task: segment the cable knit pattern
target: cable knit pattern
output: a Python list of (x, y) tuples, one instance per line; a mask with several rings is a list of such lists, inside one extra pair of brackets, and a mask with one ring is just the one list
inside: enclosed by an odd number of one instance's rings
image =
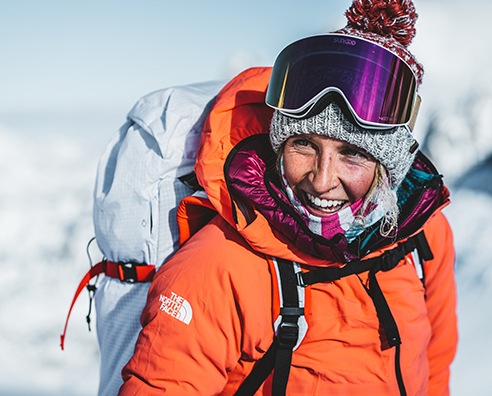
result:
[(414, 160), (416, 152), (411, 153), (410, 148), (414, 145), (415, 140), (410, 131), (404, 126), (396, 127), (386, 130), (367, 130), (353, 124), (347, 119), (338, 105), (333, 101), (319, 114), (307, 119), (297, 119), (286, 116), (276, 110), (271, 123), (270, 138), (273, 149), (277, 152), (285, 141), (294, 135), (309, 134), (319, 134), (347, 142), (360, 148), (374, 157), (385, 167), (389, 174), (390, 184), (392, 190), (400, 185)]

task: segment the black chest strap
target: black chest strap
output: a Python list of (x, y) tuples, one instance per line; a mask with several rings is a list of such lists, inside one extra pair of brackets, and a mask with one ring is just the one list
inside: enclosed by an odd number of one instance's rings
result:
[(423, 231), (404, 242), (399, 243), (397, 247), (384, 253), (380, 256), (370, 259), (352, 262), (342, 268), (334, 267), (321, 268), (307, 272), (295, 272), (293, 263), (282, 259), (277, 259), (281, 285), (281, 291), (283, 303), (280, 310), (281, 320), (275, 340), (265, 354), (255, 365), (251, 373), (243, 382), (235, 395), (240, 396), (254, 395), (261, 385), (274, 369), (272, 388), (272, 396), (284, 396), (288, 380), (293, 350), (298, 340), (299, 329), (298, 322), (300, 317), (304, 315), (304, 309), (299, 306), (298, 286), (304, 287), (322, 282), (330, 282), (338, 280), (344, 277), (369, 271), (369, 287), (364, 286), (368, 294), (372, 299), (389, 347), (395, 347), (395, 369), (400, 395), (407, 396), (400, 368), (400, 349), (401, 339), (396, 322), (377, 280), (376, 273), (380, 271), (388, 271), (396, 267), (401, 260), (412, 251), (417, 250), (421, 261), (434, 259)]

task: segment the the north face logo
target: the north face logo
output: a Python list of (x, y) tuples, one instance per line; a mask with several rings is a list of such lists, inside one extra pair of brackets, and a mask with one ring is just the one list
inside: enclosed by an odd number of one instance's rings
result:
[(159, 300), (161, 303), (160, 310), (188, 325), (192, 318), (192, 309), (190, 304), (183, 297), (179, 296), (173, 292), (171, 292), (171, 297), (160, 295)]

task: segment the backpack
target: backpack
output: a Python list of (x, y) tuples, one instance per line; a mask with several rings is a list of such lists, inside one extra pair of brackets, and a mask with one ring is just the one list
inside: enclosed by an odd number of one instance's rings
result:
[[(116, 395), (122, 383), (121, 370), (131, 357), (141, 328), (140, 315), (145, 305), (150, 283), (157, 269), (192, 235), (216, 213), (198, 184), (193, 172), (201, 131), (215, 96), (225, 83), (217, 82), (171, 88), (155, 92), (140, 99), (128, 115), (128, 120), (113, 137), (101, 157), (97, 174), (94, 196), (94, 223), (97, 243), (105, 258), (89, 270), (80, 283), (67, 316), (81, 292), (86, 286), (95, 299), (97, 318), (97, 331), (101, 357), (101, 365), (99, 395)], [(355, 262), (341, 268), (322, 268), (305, 273), (301, 271), (298, 264), (275, 258), (269, 259), (271, 273), (276, 275), (274, 290), (279, 302), (274, 326), (276, 331), (275, 341), (238, 390), (236, 395), (253, 395), (273, 370), (272, 395), (284, 395), (289, 375), (292, 353), (301, 343), (307, 330), (304, 296), (305, 287), (320, 282), (331, 281), (370, 270), (370, 286), (367, 290), (374, 302), (389, 345), (397, 348), (395, 363), (401, 395), (406, 394), (399, 369), (398, 355), (400, 340), (397, 326), (375, 276), (376, 272), (392, 270), (409, 253), (417, 254), (413, 260), (423, 283), (423, 262), (433, 257), (422, 231), (379, 257)], [(96, 291), (90, 280), (102, 273), (106, 275)], [(63, 350), (68, 317), (60, 342)], [(178, 231), (177, 217), (182, 220)]]
[[(145, 305), (148, 290), (154, 273), (178, 248), (178, 229), (176, 214), (179, 201), (194, 192), (189, 183), (183, 183), (178, 179), (193, 171), (202, 128), (215, 97), (225, 82), (210, 82), (160, 90), (145, 96), (138, 101), (128, 115), (126, 123), (111, 138), (100, 159), (97, 172), (94, 194), (93, 217), (96, 243), (105, 258), (90, 269), (80, 282), (69, 310), (60, 344), (63, 350), (69, 317), (73, 306), (80, 293), (87, 287), (95, 299), (97, 333), (101, 359), (99, 395), (116, 395), (122, 383), (121, 371), (132, 355), (140, 328), (140, 315)], [(104, 272), (105, 276), (96, 288), (88, 282)]]

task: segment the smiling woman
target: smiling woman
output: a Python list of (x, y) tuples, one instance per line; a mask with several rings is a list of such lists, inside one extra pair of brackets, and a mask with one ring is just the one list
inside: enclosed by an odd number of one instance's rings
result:
[[(396, 198), (396, 189), (415, 158), (410, 149), (416, 142), (406, 127), (393, 127), (381, 132), (366, 130), (351, 122), (341, 109), (336, 100), (331, 101), (329, 94), (324, 102), (327, 106), (321, 112), (306, 119), (289, 118), (278, 111), (274, 114), (270, 132), (273, 148), (278, 147), (278, 165), (287, 194), (291, 202), (304, 217), (312, 231), (326, 237), (335, 235), (331, 224), (341, 218), (347, 218), (340, 231), (347, 231), (346, 237), (350, 242), (366, 228), (380, 221), (381, 235), (388, 236), (397, 225), (399, 211)], [(400, 141), (399, 145), (392, 146), (396, 138)], [(322, 219), (334, 214), (338, 215), (331, 219)], [(354, 217), (359, 221), (348, 223)]]
[[(291, 44), (280, 53), (273, 68), (247, 69), (223, 88), (214, 101), (203, 130), (195, 168), (197, 179), (204, 191), (182, 201), (178, 210), (181, 229), (189, 232), (200, 209), (214, 209), (218, 214), (187, 240), (172, 258), (161, 266), (155, 275), (141, 319), (143, 325), (133, 356), (123, 370), (124, 383), (119, 395), (156, 395), (166, 392), (175, 395), (435, 395), (448, 395), (449, 367), (456, 349), (456, 301), (453, 274), (454, 251), (451, 230), (440, 210), (449, 203), (449, 194), (434, 166), (418, 149), (412, 130), (419, 104), (417, 92), (424, 71), (406, 47), (413, 39), (416, 14), (411, 0), (356, 0), (347, 12), (348, 27), (334, 33), (308, 37)], [(194, 313), (187, 323), (177, 320), (161, 302), (177, 295)]]

